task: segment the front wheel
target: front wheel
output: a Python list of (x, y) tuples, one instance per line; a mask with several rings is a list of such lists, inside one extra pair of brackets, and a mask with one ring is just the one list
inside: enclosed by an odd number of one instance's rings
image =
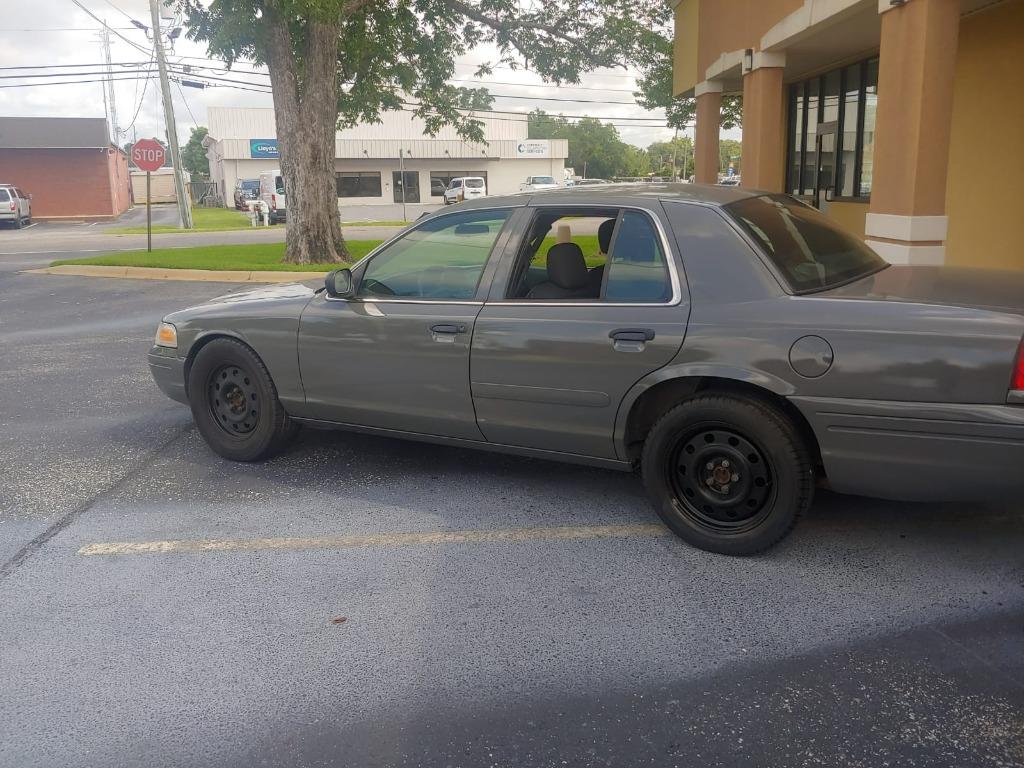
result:
[(200, 350), (189, 373), (188, 384), (189, 401), (195, 423), (205, 440), (216, 453), (231, 460), (248, 462), (268, 458), (279, 452), (296, 432), (296, 426), (289, 418), (279, 400), (271, 377), (260, 359), (250, 348), (233, 339), (222, 338), (212, 341)]
[(800, 433), (783, 413), (767, 403), (726, 395), (700, 395), (666, 412), (648, 434), (641, 459), (644, 484), (663, 521), (682, 539), (700, 549), (728, 555), (747, 555), (765, 551), (787, 535), (810, 505), (813, 497), (814, 466)]

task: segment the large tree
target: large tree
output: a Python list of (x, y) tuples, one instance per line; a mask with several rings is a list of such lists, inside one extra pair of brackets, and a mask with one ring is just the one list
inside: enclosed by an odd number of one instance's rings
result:
[(566, 139), (568, 143), (568, 164), (579, 177), (606, 178), (626, 174), (628, 145), (622, 142), (614, 125), (591, 118), (582, 118), (573, 123), (561, 115), (557, 116), (551, 115), (537, 108), (528, 117), (528, 138), (547, 139)]
[[(637, 80), (638, 91), (634, 94), (638, 104), (648, 109), (665, 109), (668, 127), (683, 129), (694, 124), (696, 109), (696, 99), (676, 97), (673, 91), (673, 47), (671, 10), (668, 3), (663, 3), (664, 16), (661, 21), (646, 31), (636, 47), (637, 64), (642, 74)], [(721, 127), (728, 129), (740, 126), (742, 121), (742, 97), (737, 95), (725, 95), (722, 100)]]
[(182, 149), (181, 154), (183, 167), (194, 177), (205, 179), (209, 178), (209, 161), (206, 149), (203, 145), (203, 140), (208, 134), (208, 129), (204, 126), (197, 126), (192, 129), (188, 142)]
[(211, 0), (173, 0), (187, 11), (190, 38), (206, 42), (210, 53), (229, 62), (247, 58), (267, 66), (272, 86), (280, 160), (288, 194), (287, 262), (341, 261), (348, 257), (339, 222), (334, 177), (334, 138), (337, 127), (378, 120), (383, 110), (405, 109), (424, 119), (429, 133), (451, 124), (466, 140), (483, 141), (482, 122), (476, 117), (489, 107), (492, 99), (485, 88), (463, 88), (450, 84), (457, 56), (481, 46), (492, 61), (479, 67), (478, 76), (490, 74), (493, 65), (528, 67), (553, 83), (578, 83), (580, 74), (592, 68), (622, 66), (633, 57), (635, 47), (663, 13), (660, 0), (352, 0)]

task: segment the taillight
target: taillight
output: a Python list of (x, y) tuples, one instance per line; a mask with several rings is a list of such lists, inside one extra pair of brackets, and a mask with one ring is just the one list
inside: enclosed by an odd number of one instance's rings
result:
[(1023, 337), (1019, 346), (1010, 389), (1024, 391), (1024, 339)]
[(272, 193), (271, 198), (271, 207), (275, 208), (276, 210), (276, 194)]
[(11, 202), (10, 205), (10, 211), (14, 211), (16, 210), (16, 206), (14, 202)]

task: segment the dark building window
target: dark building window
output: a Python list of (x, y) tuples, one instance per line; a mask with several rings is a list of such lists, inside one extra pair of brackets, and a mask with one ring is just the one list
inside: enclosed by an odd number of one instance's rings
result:
[(341, 198), (364, 197), (382, 197), (381, 174), (377, 172), (337, 172), (336, 177), (337, 196)]
[(871, 193), (878, 72), (878, 59), (871, 59), (788, 86), (788, 112), (787, 191), (795, 195), (814, 196), (829, 191), (837, 197), (867, 198)]

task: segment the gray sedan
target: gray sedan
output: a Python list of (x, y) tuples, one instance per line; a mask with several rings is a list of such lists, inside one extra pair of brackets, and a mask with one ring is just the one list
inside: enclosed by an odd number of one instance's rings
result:
[(734, 188), (647, 184), (538, 193), (470, 202), (422, 219), (348, 270), (333, 271), (318, 289), (301, 284), (242, 291), (165, 317), (149, 357), (153, 377), (165, 394), (190, 405), (199, 430), (216, 453), (233, 460), (256, 461), (282, 450), (299, 425), (346, 429), (626, 470), (639, 467), (653, 503), (666, 524), (688, 543), (717, 553), (746, 554), (762, 551), (785, 536), (809, 507), (817, 484), (842, 492), (911, 500), (976, 499), (1022, 491), (1024, 481), (1024, 275), (945, 268), (889, 266), (860, 241), (795, 199)]

